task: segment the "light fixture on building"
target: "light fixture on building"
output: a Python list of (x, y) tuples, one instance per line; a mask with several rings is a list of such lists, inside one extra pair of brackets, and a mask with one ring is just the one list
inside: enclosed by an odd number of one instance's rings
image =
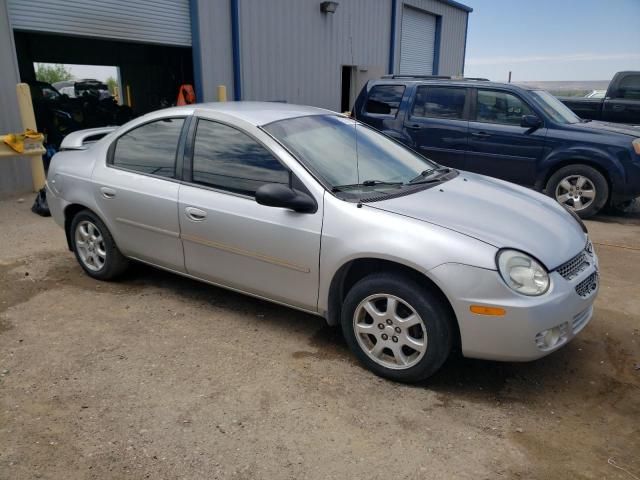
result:
[(338, 2), (334, 1), (325, 1), (321, 2), (320, 7), (321, 12), (326, 13), (335, 13), (339, 4)]

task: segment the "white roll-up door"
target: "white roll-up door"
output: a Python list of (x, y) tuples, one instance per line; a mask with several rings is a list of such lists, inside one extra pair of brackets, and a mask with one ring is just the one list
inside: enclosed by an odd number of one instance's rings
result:
[(433, 67), (435, 51), (436, 21), (435, 16), (419, 10), (405, 6), (403, 10), (401, 30), (400, 67), (400, 74), (433, 75)]
[(191, 30), (189, 0), (8, 0), (10, 23), (15, 30), (32, 31), (149, 43), (185, 46), (191, 46)]

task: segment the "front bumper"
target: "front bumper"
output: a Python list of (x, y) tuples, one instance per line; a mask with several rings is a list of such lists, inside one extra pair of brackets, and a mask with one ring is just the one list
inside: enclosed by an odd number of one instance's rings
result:
[[(597, 259), (594, 255), (590, 266), (570, 281), (565, 279), (557, 272), (550, 273), (551, 285), (546, 293), (538, 297), (528, 297), (517, 293), (507, 287), (497, 271), (458, 264), (443, 264), (433, 269), (430, 273), (448, 297), (456, 314), (460, 329), (462, 353), (465, 357), (506, 361), (528, 361), (540, 358), (560, 348), (574, 338), (589, 322), (593, 314), (593, 305), (597, 292), (597, 287), (583, 296), (576, 291), (576, 287), (590, 281), (593, 274), (597, 275)], [(565, 329), (561, 342), (550, 348), (540, 348), (536, 342), (536, 336), (542, 331), (563, 325)], [(507, 312), (502, 316), (494, 316), (474, 314), (470, 310), (471, 304), (503, 308)], [(585, 289), (578, 289), (584, 295)]]

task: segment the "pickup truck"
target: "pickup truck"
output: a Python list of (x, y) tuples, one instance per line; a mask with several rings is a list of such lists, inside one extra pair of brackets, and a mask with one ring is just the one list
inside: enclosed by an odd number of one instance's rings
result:
[(555, 97), (546, 91), (509, 84), (491, 82), (480, 79), (400, 75), (391, 75), (367, 82), (351, 110), (353, 116), (444, 166), (479, 173), (533, 188), (547, 194), (584, 219), (594, 215), (606, 205), (624, 206), (640, 194), (640, 127), (581, 119)]
[(566, 97), (557, 97), (582, 119), (598, 120), (609, 122), (640, 125), (640, 71), (625, 71), (616, 73), (609, 85), (604, 98)]

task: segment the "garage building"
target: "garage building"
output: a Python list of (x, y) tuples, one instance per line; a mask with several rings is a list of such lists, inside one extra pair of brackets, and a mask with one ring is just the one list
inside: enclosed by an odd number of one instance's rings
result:
[[(34, 62), (118, 66), (122, 85), (129, 87), (131, 104), (137, 115), (174, 103), (180, 83), (193, 83), (198, 101), (215, 101), (217, 85), (226, 85), (229, 99), (278, 101), (313, 105), (339, 111), (349, 109), (362, 85), (369, 79), (388, 73), (434, 75), (463, 75), (468, 18), (471, 8), (451, 0), (342, 0), (335, 2), (311, 0), (0, 0), (0, 101), (0, 132), (20, 130), (14, 84), (35, 79)], [(29, 190), (31, 181), (28, 160), (0, 160), (0, 195)]]

